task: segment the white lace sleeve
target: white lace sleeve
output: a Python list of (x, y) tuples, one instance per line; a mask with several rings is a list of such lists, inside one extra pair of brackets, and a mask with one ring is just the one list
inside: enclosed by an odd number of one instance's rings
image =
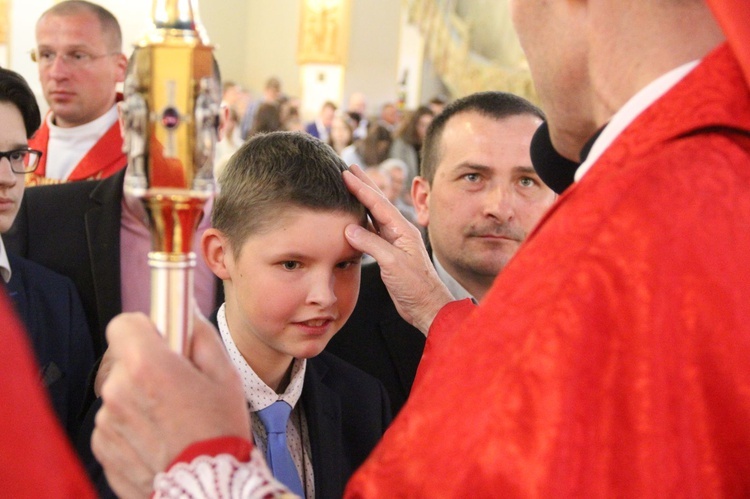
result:
[(178, 463), (165, 472), (158, 473), (154, 480), (154, 493), (152, 497), (159, 498), (204, 499), (248, 499), (297, 497), (272, 476), (261, 453), (254, 447), (249, 462), (240, 462), (231, 454), (220, 454), (216, 456), (200, 456), (187, 463)]

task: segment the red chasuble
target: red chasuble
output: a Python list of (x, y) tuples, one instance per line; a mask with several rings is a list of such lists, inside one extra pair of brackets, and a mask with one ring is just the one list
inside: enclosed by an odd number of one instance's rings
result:
[(463, 303), (449, 305), (436, 318), (410, 399), (378, 447), (349, 483), (346, 497), (747, 497), (750, 493), (750, 177), (750, 94), (734, 55), (723, 45), (627, 128), (578, 184), (571, 187), (547, 214), (477, 308)]
[[(103, 179), (116, 173), (127, 165), (127, 158), (123, 150), (123, 142), (119, 122), (115, 122), (107, 131), (94, 145), (81, 160), (71, 173), (65, 182)], [(46, 118), (36, 134), (29, 141), (29, 147), (43, 152), (40, 162), (35, 172), (26, 175), (26, 185), (30, 186), (60, 183), (64, 181), (56, 179), (50, 179), (45, 176), (48, 153), (47, 148), (49, 140), (49, 129)]]
[(4, 291), (0, 290), (0, 400), (0, 493), (3, 497), (88, 498), (95, 495), (62, 430), (45, 395), (39, 376), (39, 368), (34, 364), (30, 347), (20, 324), (14, 314)]

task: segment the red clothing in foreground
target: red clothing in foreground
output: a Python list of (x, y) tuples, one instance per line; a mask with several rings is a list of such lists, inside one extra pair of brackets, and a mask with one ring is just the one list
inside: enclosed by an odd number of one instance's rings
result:
[(750, 86), (750, 3), (746, 0), (708, 0), (707, 2), (721, 26), (734, 53), (743, 70), (746, 81)]
[(25, 335), (4, 291), (0, 290), (0, 401), (0, 485), (0, 496), (17, 498), (87, 498), (95, 495), (62, 430), (59, 426), (47, 399)]
[(629, 126), (578, 184), (568, 189), (496, 281), (487, 297), (454, 332), (441, 330), (445, 316), (458, 312), (454, 307), (445, 308), (434, 322), (418, 377), (407, 404), (367, 462), (350, 481), (347, 497), (737, 497), (750, 495), (750, 264), (750, 93), (732, 53), (723, 45)]

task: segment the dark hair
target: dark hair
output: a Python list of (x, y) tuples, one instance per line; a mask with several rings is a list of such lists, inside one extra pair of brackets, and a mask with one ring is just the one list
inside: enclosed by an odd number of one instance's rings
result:
[(7, 69), (0, 68), (0, 102), (8, 102), (16, 107), (22, 116), (25, 128), (27, 138), (31, 138), (41, 124), (40, 112), (36, 98), (24, 78), (17, 73)]
[(94, 14), (99, 20), (102, 33), (106, 36), (110, 38), (110, 49), (118, 52), (122, 52), (122, 32), (118, 21), (110, 11), (100, 5), (84, 0), (68, 0), (55, 4), (43, 13), (39, 20), (48, 15), (64, 16), (81, 14), (83, 12), (88, 12)]
[(421, 141), (417, 133), (417, 126), (422, 116), (428, 115), (434, 117), (434, 113), (428, 106), (420, 106), (410, 114), (396, 133), (396, 137), (400, 138), (405, 142), (410, 145), (417, 147), (421, 147)]
[(282, 124), (281, 111), (279, 107), (276, 103), (262, 103), (258, 108), (256, 113), (253, 119), (251, 129), (247, 136), (252, 136), (261, 133), (277, 131), (282, 129)]
[(499, 121), (516, 115), (532, 115), (544, 120), (545, 116), (542, 110), (524, 98), (513, 94), (495, 91), (475, 93), (457, 100), (446, 106), (444, 110), (434, 118), (427, 130), (422, 148), (420, 171), (420, 176), (426, 179), (430, 185), (434, 179), (436, 169), (440, 159), (440, 145), (443, 131), (448, 121), (457, 114), (473, 112)]
[(308, 134), (297, 132), (275, 132), (256, 136), (247, 141), (231, 158), (219, 178), (220, 191), (216, 198), (212, 214), (212, 225), (226, 235), (237, 258), (245, 240), (251, 235), (267, 230), (279, 219), (284, 208), (295, 207), (321, 211), (331, 211), (354, 214), (363, 226), (366, 220), (365, 208), (347, 189), (341, 177), (346, 165), (329, 146)]
[(391, 134), (386, 127), (377, 122), (373, 122), (368, 126), (367, 135), (355, 142), (355, 150), (365, 164), (360, 166), (374, 166), (378, 165), (387, 158), (389, 153), (392, 142), (392, 138)]

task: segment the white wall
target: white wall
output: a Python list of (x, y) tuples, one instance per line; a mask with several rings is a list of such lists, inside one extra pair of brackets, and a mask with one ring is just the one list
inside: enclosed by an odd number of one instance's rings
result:
[[(300, 0), (203, 0), (199, 5), (202, 21), (215, 48), (224, 80), (234, 80), (245, 85), (255, 96), (260, 92), (266, 79), (271, 76), (277, 76), (282, 80), (284, 91), (293, 96), (301, 96), (301, 74), (296, 58), (300, 12)], [(376, 113), (384, 101), (395, 101), (397, 94), (400, 10), (401, 0), (352, 0), (351, 13), (349, 60), (345, 70), (341, 102), (344, 106), (350, 94), (358, 90), (367, 94), (370, 112)], [(36, 65), (29, 60), (29, 51), (35, 46), (34, 27), (39, 15), (53, 4), (53, 0), (26, 0), (11, 3), (11, 39), (9, 66), (26, 77), (37, 95), (41, 97)], [(149, 25), (152, 0), (96, 0), (118, 18), (123, 29), (124, 49), (128, 54), (133, 44), (145, 33)]]

